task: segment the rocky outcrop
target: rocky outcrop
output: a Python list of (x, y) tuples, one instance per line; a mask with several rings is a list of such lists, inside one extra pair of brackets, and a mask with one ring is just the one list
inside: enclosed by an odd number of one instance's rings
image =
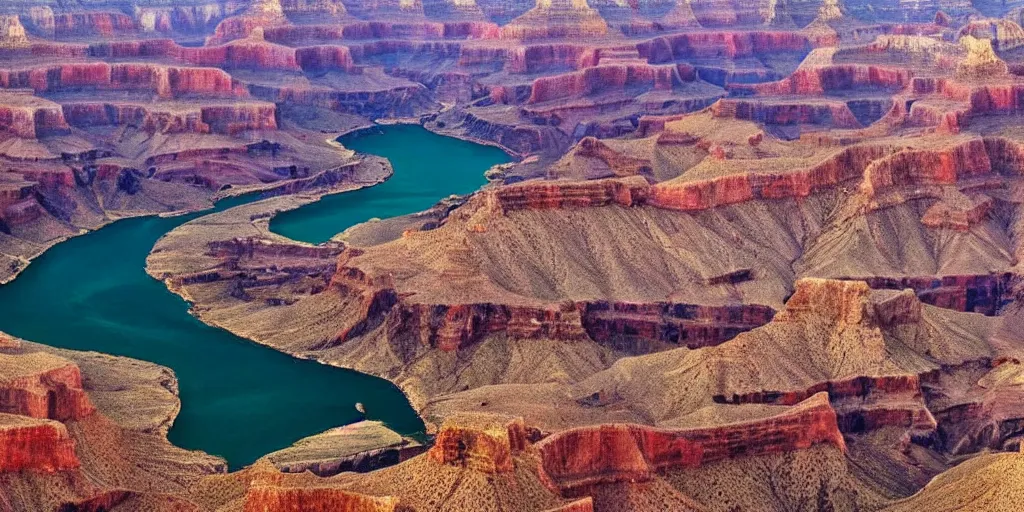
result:
[(18, 414), (35, 418), (46, 418), (61, 421), (84, 418), (96, 411), (82, 387), (82, 378), (78, 367), (70, 361), (42, 352), (36, 352), (30, 354), (10, 355), (0, 354), (0, 412)]
[(570, 145), (571, 141), (567, 134), (555, 127), (523, 123), (516, 118), (509, 118), (503, 115), (493, 115), (487, 111), (474, 109), (462, 112), (452, 112), (446, 115), (438, 116), (431, 120), (433, 126), (437, 126), (438, 122), (444, 123), (445, 130), (451, 130), (455, 133), (477, 140), (495, 143), (515, 154), (524, 155), (539, 153), (558, 154)]
[[(579, 313), (575, 306), (554, 305), (545, 307), (529, 306), (511, 306), (499, 304), (436, 304), (396, 303), (394, 291), (385, 288), (374, 292), (360, 291), (363, 314), (360, 321), (339, 334), (337, 339), (341, 342), (364, 333), (370, 328), (385, 322), (387, 331), (408, 340), (415, 346), (431, 347), (444, 351), (453, 351), (471, 346), (489, 334), (504, 332), (511, 336), (528, 339), (578, 340), (586, 336)], [(330, 285), (349, 293), (355, 290), (349, 285), (351, 276), (359, 273), (358, 269), (340, 268)]]
[(981, 40), (988, 40), (995, 51), (1006, 52), (1024, 46), (1024, 29), (1014, 21), (1003, 18), (998, 19), (978, 19), (972, 20), (961, 28), (958, 34), (958, 38), (969, 36)]
[(336, 488), (308, 486), (300, 487), (286, 487), (270, 485), (255, 485), (246, 490), (243, 508), (244, 512), (271, 512), (289, 510), (312, 512), (342, 511), (349, 512), (398, 512), (408, 510), (401, 506), (398, 498), (371, 496)]
[(528, 11), (501, 28), (501, 37), (505, 39), (525, 40), (555, 38), (562, 39), (602, 36), (608, 32), (607, 24), (597, 11), (591, 8), (585, 0), (538, 0), (535, 8)]
[(564, 492), (596, 485), (620, 482), (641, 482), (651, 480), (656, 472), (672, 468), (693, 468), (734, 457), (781, 453), (808, 448), (819, 443), (830, 444), (845, 451), (845, 444), (836, 421), (836, 415), (824, 394), (818, 394), (794, 407), (767, 418), (706, 428), (675, 430), (636, 425), (617, 424), (575, 428), (553, 434), (535, 445), (541, 454), (541, 467), (553, 485)]
[(575, 157), (590, 158), (595, 158), (601, 161), (617, 176), (647, 176), (653, 173), (653, 165), (651, 160), (624, 155), (614, 150), (595, 137), (585, 137), (578, 142), (572, 153)]
[(967, 49), (967, 57), (958, 65), (957, 74), (962, 77), (979, 78), (1005, 76), (1008, 72), (1008, 66), (994, 52), (991, 40), (985, 39), (978, 39), (969, 35), (960, 38), (961, 45)]
[(425, 451), (426, 447), (391, 430), (378, 421), (363, 421), (333, 429), (299, 441), (290, 447), (264, 456), (262, 460), (268, 461), (284, 473), (302, 473), (308, 471), (320, 476), (330, 476), (344, 472), (367, 472), (400, 463)]
[(434, 444), (427, 453), (428, 457), (441, 464), (452, 465), (486, 473), (508, 473), (514, 471), (514, 456), (525, 450), (534, 434), (529, 433), (522, 418), (501, 419), (490, 416), (480, 416), (462, 415), (446, 419), (435, 439)]
[(352, 71), (355, 67), (354, 60), (348, 47), (338, 46), (315, 46), (296, 49), (296, 62), (305, 72), (344, 71)]
[(25, 29), (18, 15), (0, 15), (0, 49), (24, 48), (29, 46), (29, 41)]
[(136, 7), (133, 14), (137, 21), (140, 30), (144, 33), (149, 33), (153, 32), (165, 34), (172, 33), (202, 33), (213, 29), (225, 15), (225, 5), (217, 1), (204, 4), (196, 5), (184, 5), (169, 7)]
[(12, 472), (28, 472), (51, 473), (79, 468), (80, 463), (76, 455), (74, 442), (64, 425), (56, 421), (35, 419), (0, 413), (0, 474)]
[(945, 184), (953, 184), (960, 180), (974, 178), (992, 173), (992, 165), (988, 155), (986, 145), (982, 139), (973, 139), (967, 142), (946, 148), (929, 150), (904, 150), (879, 158), (865, 168), (861, 190), (870, 195), (880, 194), (883, 190), (898, 186), (911, 186)]
[(12, 93), (0, 92), (0, 128), (10, 134), (25, 139), (33, 139), (46, 136), (67, 134), (70, 129), (63, 115), (60, 106), (55, 103), (23, 93)]

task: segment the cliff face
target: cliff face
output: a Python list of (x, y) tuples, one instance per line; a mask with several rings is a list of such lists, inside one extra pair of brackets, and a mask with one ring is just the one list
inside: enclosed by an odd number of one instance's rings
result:
[(569, 74), (542, 78), (534, 81), (528, 103), (538, 103), (574, 97), (587, 96), (608, 91), (647, 90), (671, 90), (673, 86), (685, 81), (692, 81), (694, 77), (692, 68), (685, 66), (652, 66), (644, 64), (633, 64), (629, 65), (600, 65)]
[(99, 126), (133, 126), (150, 133), (174, 134), (179, 133), (210, 133), (233, 134), (248, 130), (277, 130), (276, 108), (273, 104), (257, 102), (236, 103), (228, 105), (213, 105), (196, 108), (175, 104), (166, 105), (166, 110), (157, 105), (122, 103), (94, 103), (78, 102), (63, 104), (63, 118), (72, 126), (87, 128)]
[[(140, 361), (98, 354), (56, 349), (1, 335), (5, 340), (0, 358), (0, 498), (11, 510), (107, 510), (118, 507), (136, 510), (201, 510), (182, 495), (169, 496), (166, 491), (180, 485), (193, 486), (209, 474), (223, 471), (224, 461), (201, 453), (174, 448), (166, 439), (167, 428), (180, 408), (175, 377), (169, 369)], [(150, 467), (141, 473), (140, 466)]]
[(658, 37), (637, 45), (640, 55), (653, 63), (669, 62), (680, 59), (695, 58), (727, 57), (731, 59), (739, 57), (748, 57), (759, 54), (779, 52), (805, 53), (811, 49), (810, 41), (802, 34), (794, 32), (757, 31), (747, 32), (730, 32), (708, 31), (707, 32), (687, 33)]
[(69, 127), (61, 111), (60, 106), (54, 103), (24, 94), (14, 94), (0, 93), (0, 97), (5, 103), (0, 106), (0, 124), (6, 132), (19, 138), (32, 139), (44, 136), (64, 134), (68, 133)]
[(836, 424), (836, 416), (824, 394), (817, 394), (795, 407), (775, 417), (713, 428), (674, 431), (634, 425), (604, 425), (566, 430), (546, 438), (536, 446), (541, 453), (541, 465), (553, 484), (564, 491), (618, 482), (641, 482), (651, 480), (655, 472), (675, 468), (698, 467), (735, 456), (753, 456), (804, 449), (818, 443), (829, 443), (844, 451), (845, 444)]
[(96, 36), (105, 38), (130, 34), (138, 30), (134, 19), (127, 14), (115, 12), (73, 12), (56, 14), (53, 19), (54, 35), (59, 38), (66, 38), (82, 36)]
[(48, 420), (34, 420), (7, 414), (0, 414), (0, 459), (0, 473), (25, 471), (32, 472), (51, 473), (79, 468), (80, 463), (75, 453), (74, 442), (63, 424)]
[(210, 68), (183, 68), (151, 64), (74, 63), (38, 68), (18, 70), (5, 69), (0, 71), (0, 87), (9, 89), (28, 88), (40, 93), (47, 92), (69, 91), (92, 88), (104, 90), (130, 91), (135, 90), (149, 92), (168, 98), (187, 95), (244, 96), (244, 90), (236, 89), (230, 75), (220, 69)]
[(13, 356), (0, 353), (0, 412), (18, 414), (35, 418), (47, 418), (60, 421), (84, 418), (96, 410), (82, 388), (82, 379), (79, 369), (72, 362), (40, 352), (29, 355)]
[(909, 85), (913, 76), (913, 70), (905, 68), (849, 64), (851, 65), (837, 65), (802, 67), (786, 78), (780, 81), (749, 85), (741, 84), (733, 85), (729, 88), (738, 92), (769, 96), (796, 95), (821, 95), (846, 90), (880, 89), (894, 91), (901, 90)]

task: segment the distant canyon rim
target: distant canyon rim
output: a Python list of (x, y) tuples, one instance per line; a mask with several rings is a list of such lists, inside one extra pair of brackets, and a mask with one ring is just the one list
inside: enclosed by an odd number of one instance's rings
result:
[[(155, 511), (1015, 511), (1024, 509), (1024, 322), (1020, 262), (1024, 247), (1024, 2), (982, 0), (502, 0), (6, 0), (0, 7), (0, 283), (0, 329), (29, 319), (37, 328), (0, 336), (0, 510)], [(233, 442), (245, 467), (167, 441), (180, 412), (183, 427), (199, 417), (223, 419), (215, 438)], [(208, 364), (207, 402), (184, 367)], [(87, 311), (106, 334), (73, 338)], [(352, 383), (373, 387), (360, 422)], [(309, 435), (275, 451), (252, 440)], [(399, 181), (406, 165), (418, 167), (420, 183)], [(61, 327), (68, 335), (58, 348), (45, 343)], [(171, 331), (202, 336), (177, 344)], [(33, 282), (37, 271), (62, 278)], [(428, 131), (464, 140), (439, 142)]]

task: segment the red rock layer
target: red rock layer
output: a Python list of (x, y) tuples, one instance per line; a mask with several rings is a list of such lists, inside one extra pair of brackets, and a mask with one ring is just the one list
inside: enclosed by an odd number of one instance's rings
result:
[(74, 449), (74, 442), (64, 425), (54, 421), (30, 422), (17, 420), (9, 424), (0, 424), (0, 473), (5, 472), (32, 471), (49, 473), (78, 468), (80, 464)]
[(351, 71), (355, 66), (354, 60), (348, 47), (336, 46), (315, 46), (296, 49), (296, 60), (299, 66), (305, 71), (323, 71), (336, 70)]
[(881, 66), (848, 64), (844, 65), (816, 66), (798, 69), (790, 76), (780, 81), (757, 84), (732, 84), (729, 89), (769, 96), (800, 95), (821, 95), (834, 91), (869, 88), (881, 88), (893, 90), (900, 90), (908, 86), (913, 75), (913, 70), (906, 68), (894, 68)]
[(973, 139), (965, 143), (937, 150), (904, 150), (880, 158), (865, 169), (862, 189), (870, 194), (878, 193), (882, 190), (898, 186), (908, 186), (955, 184), (958, 180), (992, 174), (993, 167), (983, 139)]
[(799, 170), (781, 174), (741, 174), (712, 179), (675, 184), (668, 183), (652, 186), (649, 192), (648, 203), (662, 208), (691, 211), (700, 210), (757, 199), (777, 199), (793, 197), (803, 197), (843, 182), (861, 177), (869, 164), (889, 153), (893, 150), (883, 146), (862, 145), (844, 150), (824, 161), (805, 170)]
[(134, 19), (126, 14), (109, 12), (74, 12), (54, 15), (54, 28), (56, 37), (96, 36), (107, 37), (135, 32), (137, 27)]
[(64, 118), (72, 125), (84, 128), (96, 126), (134, 126), (151, 133), (214, 133), (233, 134), (248, 130), (277, 129), (275, 104), (251, 102), (222, 105), (200, 106), (185, 108), (173, 105), (162, 111), (159, 104), (94, 103), (77, 102), (63, 105)]
[(372, 277), (346, 263), (360, 251), (349, 249), (342, 253), (329, 287), (360, 302), (359, 320), (338, 334), (337, 342), (341, 343), (383, 324), (390, 335), (424, 346), (451, 351), (471, 346), (487, 335), (504, 332), (517, 338), (530, 339), (574, 340), (589, 338), (634, 353), (648, 353), (669, 346), (685, 345), (692, 348), (717, 345), (744, 331), (766, 324), (775, 313), (770, 307), (756, 305), (715, 307), (661, 302), (642, 304), (584, 301), (538, 306), (491, 304), (435, 304), (411, 303), (400, 298), (388, 277)]
[(632, 354), (638, 354), (656, 351), (658, 343), (670, 346), (685, 346), (692, 349), (718, 345), (741, 333), (766, 324), (771, 320), (775, 313), (772, 308), (759, 305), (715, 306), (663, 303), (629, 304), (624, 303), (588, 302), (583, 304), (582, 322), (588, 336), (599, 343), (615, 346)]
[(264, 27), (265, 38), (269, 41), (285, 44), (294, 45), (309, 41), (327, 42), (332, 41), (348, 41), (390, 39), (394, 40), (441, 39), (490, 39), (498, 37), (498, 26), (492, 23), (475, 21), (432, 22), (428, 21), (358, 21), (341, 25), (281, 25)]
[(138, 41), (123, 41), (94, 44), (89, 47), (90, 54), (97, 57), (125, 59), (130, 58), (166, 58), (188, 65), (224, 68), (236, 68), (262, 70), (276, 70), (295, 71), (300, 69), (297, 59), (300, 49), (291, 48), (258, 40), (241, 40), (218, 46), (190, 47), (183, 47), (171, 40), (140, 40)]
[[(598, 61), (598, 50), (588, 47), (564, 43), (554, 43), (550, 44), (522, 46), (516, 47), (506, 54), (505, 70), (512, 73), (521, 73), (530, 74), (568, 68), (573, 69), (581, 69), (596, 65)], [(477, 56), (476, 60), (483, 62), (493, 61), (492, 56), (486, 54), (482, 56)]]
[(20, 107), (12, 105), (0, 105), (0, 128), (17, 137), (31, 139), (43, 136), (65, 134), (69, 133), (70, 128), (66, 122), (59, 107), (55, 103), (46, 105)]
[(715, 117), (730, 118), (753, 121), (765, 124), (787, 125), (798, 124), (819, 124), (837, 128), (856, 128), (862, 126), (844, 101), (821, 101), (813, 103), (783, 103), (759, 100), (721, 99), (712, 106), (712, 112)]
[(624, 91), (628, 88), (642, 87), (646, 89), (669, 90), (685, 81), (692, 81), (696, 78), (693, 68), (685, 64), (658, 66), (639, 64), (622, 64), (600, 65), (571, 73), (539, 78), (533, 82), (531, 95), (527, 103), (537, 103), (568, 98), (587, 96), (607, 91)]
[(601, 483), (649, 481), (657, 471), (670, 468), (700, 467), (705, 464), (737, 456), (760, 455), (804, 449), (819, 443), (827, 443), (845, 451), (845, 444), (838, 428), (836, 415), (824, 394), (818, 394), (801, 404), (774, 417), (713, 427), (680, 430), (662, 429), (642, 425), (616, 424), (574, 428), (553, 434), (535, 445), (540, 450), (542, 470), (557, 490), (570, 491)]
[(967, 275), (934, 277), (930, 276), (910, 277), (888, 277), (880, 276), (856, 278), (867, 282), (871, 288), (900, 290), (909, 288), (914, 290), (923, 303), (958, 311), (975, 312), (994, 316), (999, 309), (1012, 301), (1012, 288), (1013, 274), (1003, 273), (1001, 274)]
[(402, 509), (397, 498), (371, 496), (329, 487), (306, 487), (294, 488), (269, 485), (254, 485), (247, 490), (244, 501), (244, 512), (271, 512), (290, 511), (313, 512), (396, 512)]
[(182, 68), (151, 64), (114, 64), (97, 62), (93, 63), (70, 63), (38, 68), (15, 70), (6, 69), (0, 70), (0, 88), (30, 88), (38, 92), (52, 92), (66, 89), (75, 90), (92, 87), (109, 90), (138, 90), (152, 92), (162, 97), (173, 97), (200, 94), (206, 96), (244, 96), (247, 92), (240, 86), (236, 87), (230, 75), (222, 70), (214, 68)]
[(387, 329), (392, 333), (414, 333), (420, 345), (434, 347), (444, 351), (452, 351), (472, 345), (488, 334), (504, 332), (516, 338), (535, 339), (577, 340), (586, 338), (579, 312), (575, 307), (533, 307), (492, 304), (465, 304), (453, 305), (431, 304), (400, 304), (388, 317)]
[[(34, 185), (30, 183), (26, 184), (4, 184), (0, 185), (0, 209), (27, 199), (31, 197)], [(4, 335), (0, 334), (0, 338), (7, 339), (14, 339)]]
[(239, 39), (248, 37), (258, 28), (265, 30), (272, 27), (283, 25), (287, 20), (281, 15), (265, 14), (267, 15), (244, 15), (228, 17), (221, 21), (216, 27), (213, 35), (208, 37), (206, 42), (207, 46), (218, 46)]
[(504, 211), (527, 209), (555, 209), (575, 207), (590, 207), (611, 205), (632, 206), (644, 203), (650, 191), (650, 187), (644, 178), (638, 176), (629, 178), (568, 182), (539, 182), (502, 187), (489, 191), (483, 192), (486, 201), (490, 207), (499, 208)]
[(805, 35), (797, 32), (778, 32), (766, 31), (744, 32), (713, 32), (707, 31), (676, 34), (652, 39), (636, 45), (640, 55), (652, 63), (670, 62), (682, 59), (699, 58), (727, 58), (748, 57), (757, 55), (784, 52), (807, 52), (812, 45)]
[(83, 418), (95, 412), (95, 408), (82, 388), (81, 374), (77, 366), (69, 362), (66, 365), (44, 371), (40, 373), (23, 376), (0, 382), (0, 412), (17, 414), (37, 418), (46, 418), (61, 421)]
[[(714, 402), (728, 404), (757, 404), (794, 405), (820, 393), (825, 393), (834, 406), (843, 409), (838, 415), (839, 429), (848, 433), (876, 429), (885, 426), (893, 426), (935, 429), (935, 421), (925, 407), (922, 398), (920, 379), (916, 374), (872, 377), (862, 376), (818, 383), (804, 390), (774, 391), (762, 391), (728, 396), (720, 395), (713, 396)], [(903, 406), (894, 409), (885, 407), (887, 401)], [(898, 404), (892, 397), (909, 398)], [(873, 407), (866, 404), (878, 402), (881, 406)]]
[(430, 55), (434, 57), (446, 57), (457, 58), (460, 54), (462, 45), (458, 42), (444, 41), (418, 41), (396, 40), (378, 40), (347, 45), (354, 59), (358, 62), (375, 56), (395, 54), (415, 54)]

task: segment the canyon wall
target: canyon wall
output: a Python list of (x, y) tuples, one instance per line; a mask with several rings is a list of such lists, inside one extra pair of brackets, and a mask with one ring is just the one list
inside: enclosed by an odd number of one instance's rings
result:
[(682, 430), (662, 429), (639, 425), (615, 424), (575, 428), (556, 433), (537, 443), (543, 470), (555, 486), (563, 491), (582, 490), (594, 485), (621, 482), (641, 482), (650, 480), (657, 471), (673, 468), (697, 467), (731, 457), (769, 454), (808, 448), (818, 443), (828, 443), (845, 452), (845, 443), (837, 425), (835, 413), (824, 394), (818, 394), (797, 406), (774, 417), (712, 427)]
[(58, 422), (49, 420), (30, 420), (6, 414), (0, 414), (0, 453), (0, 473), (25, 471), (30, 472), (50, 473), (79, 468), (80, 463), (75, 453), (74, 442), (64, 425)]

